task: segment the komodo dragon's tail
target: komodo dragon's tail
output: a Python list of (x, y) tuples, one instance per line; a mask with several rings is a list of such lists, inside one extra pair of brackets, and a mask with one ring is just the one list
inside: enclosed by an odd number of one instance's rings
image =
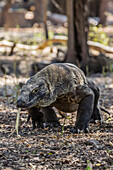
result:
[(111, 114), (107, 111), (107, 110), (100, 106), (101, 111), (103, 111), (109, 115)]

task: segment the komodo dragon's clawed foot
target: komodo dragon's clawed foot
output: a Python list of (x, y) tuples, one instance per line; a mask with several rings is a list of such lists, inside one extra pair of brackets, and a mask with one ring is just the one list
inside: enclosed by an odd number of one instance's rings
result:
[(45, 124), (45, 128), (46, 127), (52, 128), (61, 126), (59, 122), (48, 122)]
[(89, 133), (89, 128), (88, 127), (84, 129), (80, 129), (76, 127), (75, 128), (71, 128), (70, 132), (79, 134), (80, 133), (84, 132), (85, 133)]
[(95, 110), (94, 110), (90, 120), (90, 123), (97, 123), (95, 122), (99, 121), (101, 125), (103, 123), (103, 119), (101, 113), (100, 108), (96, 107)]

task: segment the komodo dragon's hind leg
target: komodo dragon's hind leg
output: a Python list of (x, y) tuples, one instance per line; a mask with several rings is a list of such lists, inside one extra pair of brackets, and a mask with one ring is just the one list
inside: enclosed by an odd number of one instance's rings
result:
[[(89, 125), (90, 119), (92, 115), (94, 106), (94, 94), (92, 90), (89, 87), (85, 86), (81, 86), (81, 85), (77, 87), (76, 95), (78, 96), (80, 100), (78, 109), (77, 114), (77, 116), (74, 129), (70, 130), (74, 133), (79, 133), (81, 131), (88, 132), (89, 130)], [(81, 100), (80, 98), (81, 96)]]
[(95, 97), (94, 101), (94, 105), (93, 114), (92, 114), (90, 122), (93, 123), (95, 123), (95, 120), (98, 120), (102, 123), (103, 118), (102, 120), (101, 110), (99, 106), (99, 102), (98, 104), (99, 101), (100, 93), (99, 89), (94, 83), (90, 81), (89, 83), (88, 81), (88, 86), (93, 90)]

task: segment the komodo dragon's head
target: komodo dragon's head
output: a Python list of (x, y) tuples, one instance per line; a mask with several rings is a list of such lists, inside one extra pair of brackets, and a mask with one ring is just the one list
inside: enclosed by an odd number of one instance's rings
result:
[(34, 76), (30, 78), (27, 82), (22, 88), (19, 96), (17, 102), (17, 107), (26, 108), (31, 108), (35, 106), (40, 107), (45, 107), (50, 105), (55, 99), (52, 91), (50, 85), (46, 79)]

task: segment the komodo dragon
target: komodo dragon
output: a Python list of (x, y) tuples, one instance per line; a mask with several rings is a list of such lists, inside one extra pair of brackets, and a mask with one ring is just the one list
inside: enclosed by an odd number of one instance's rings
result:
[(99, 90), (97, 86), (92, 82), (89, 82), (86, 78), (83, 72), (76, 66), (72, 64), (66, 63), (55, 63), (46, 67), (37, 73), (28, 80), (26, 84), (22, 87), (20, 95), (17, 102), (17, 107), (26, 108), (27, 108), (29, 112), (31, 117), (33, 117), (34, 121), (37, 120), (40, 126), (44, 121), (42, 112), (45, 112), (45, 118), (47, 119), (46, 122), (50, 122), (59, 125), (59, 121), (57, 117), (55, 112), (52, 108), (53, 106), (59, 110), (64, 112), (68, 112), (69, 113), (77, 111), (77, 116), (75, 126), (73, 129), (74, 134), (75, 133), (79, 133), (81, 131), (88, 132), (89, 130), (89, 123), (91, 119), (96, 120), (102, 120), (101, 116), (100, 109), (98, 102), (99, 98)]

